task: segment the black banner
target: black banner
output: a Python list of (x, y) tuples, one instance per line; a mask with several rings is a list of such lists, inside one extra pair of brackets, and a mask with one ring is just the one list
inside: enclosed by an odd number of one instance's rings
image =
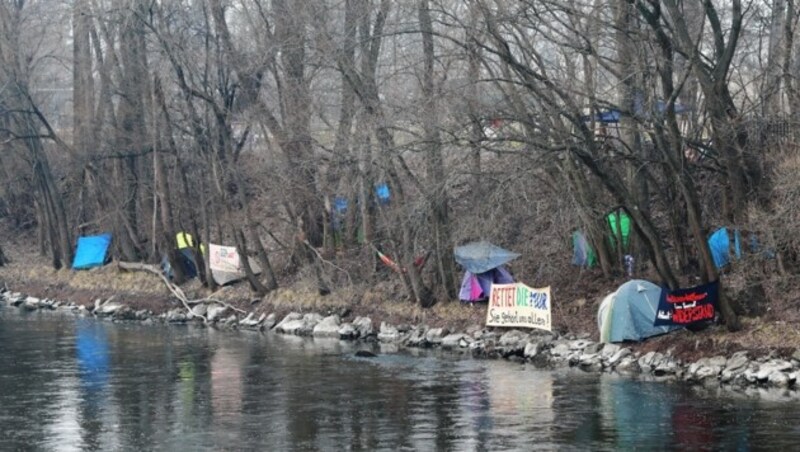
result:
[(713, 320), (716, 312), (718, 296), (718, 281), (708, 284), (686, 289), (679, 289), (672, 291), (662, 289), (654, 326), (685, 326), (700, 322)]

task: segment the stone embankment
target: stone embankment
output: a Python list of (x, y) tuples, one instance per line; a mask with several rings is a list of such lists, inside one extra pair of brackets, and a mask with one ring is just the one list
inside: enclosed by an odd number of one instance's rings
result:
[(57, 310), (108, 319), (117, 322), (137, 321), (149, 324), (159, 322), (176, 324), (195, 322), (222, 329), (249, 329), (294, 335), (380, 343), (400, 348), (439, 348), (479, 358), (502, 358), (531, 364), (541, 368), (576, 367), (591, 372), (614, 372), (630, 375), (646, 375), (701, 384), (735, 388), (762, 387), (794, 389), (800, 373), (800, 349), (789, 360), (772, 356), (750, 357), (747, 352), (738, 352), (729, 357), (717, 356), (686, 363), (669, 353), (651, 352), (641, 354), (623, 345), (598, 343), (587, 339), (536, 332), (528, 333), (517, 330), (503, 331), (490, 330), (477, 325), (462, 332), (450, 331), (446, 328), (417, 325), (391, 325), (383, 322), (376, 330), (370, 317), (356, 317), (346, 322), (338, 315), (323, 316), (316, 313), (290, 313), (279, 320), (275, 314), (244, 314), (232, 307), (216, 303), (198, 304), (189, 311), (180, 307), (159, 315), (147, 310), (136, 310), (112, 298), (104, 302), (98, 299), (89, 307), (73, 303), (42, 299), (4, 290), (0, 295), (0, 304), (28, 311)]

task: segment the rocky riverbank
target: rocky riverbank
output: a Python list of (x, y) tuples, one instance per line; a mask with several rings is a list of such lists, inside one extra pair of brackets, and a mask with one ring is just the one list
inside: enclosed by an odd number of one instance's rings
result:
[(59, 301), (3, 290), (0, 294), (0, 304), (28, 311), (51, 310), (101, 318), (116, 322), (131, 322), (181, 324), (190, 322), (221, 329), (246, 329), (291, 335), (332, 338), (380, 345), (382, 350), (398, 350), (402, 348), (437, 348), (477, 358), (502, 359), (528, 363), (541, 368), (576, 367), (589, 372), (613, 372), (634, 376), (650, 376), (660, 379), (745, 391), (755, 388), (776, 388), (783, 397), (796, 399), (800, 366), (800, 350), (796, 350), (790, 357), (780, 357), (774, 351), (758, 357), (747, 351), (739, 351), (726, 356), (719, 355), (692, 360), (682, 360), (670, 351), (639, 351), (638, 343), (628, 346), (595, 342), (586, 337), (514, 330), (495, 330), (476, 325), (461, 331), (452, 331), (445, 327), (429, 327), (423, 324), (418, 325), (381, 323), (377, 328), (369, 317), (351, 315), (347, 312), (323, 316), (318, 313), (291, 312), (281, 317), (275, 312), (256, 315), (222, 302), (199, 302), (189, 310), (177, 308), (158, 314), (146, 309), (135, 309), (112, 297), (104, 301), (100, 299), (88, 306), (68, 301)]

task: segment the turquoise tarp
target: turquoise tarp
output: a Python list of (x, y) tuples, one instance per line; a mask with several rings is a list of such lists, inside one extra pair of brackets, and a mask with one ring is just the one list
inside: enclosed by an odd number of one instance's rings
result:
[(72, 268), (78, 270), (83, 269), (87, 269), (104, 265), (112, 237), (111, 233), (101, 234), (102, 235), (79, 237), (76, 251), (73, 263)]
[[(708, 244), (716, 267), (720, 269), (728, 265), (731, 261), (730, 242), (729, 234), (727, 228), (723, 227), (714, 232), (708, 239)], [(734, 254), (737, 259), (741, 258), (740, 234), (738, 230), (734, 230)]]

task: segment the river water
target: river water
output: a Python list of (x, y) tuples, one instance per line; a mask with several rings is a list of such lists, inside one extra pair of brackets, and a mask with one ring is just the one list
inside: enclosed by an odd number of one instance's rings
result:
[(353, 344), (247, 332), (222, 332), (198, 327), (118, 324), (53, 313), (20, 313), (16, 309), (0, 307), (0, 450), (559, 450), (705, 450), (794, 449), (800, 442), (800, 403), (688, 388), (676, 383), (650, 382), (574, 370), (544, 371), (511, 362), (466, 359), (438, 353), (382, 353), (376, 358), (355, 358)]

